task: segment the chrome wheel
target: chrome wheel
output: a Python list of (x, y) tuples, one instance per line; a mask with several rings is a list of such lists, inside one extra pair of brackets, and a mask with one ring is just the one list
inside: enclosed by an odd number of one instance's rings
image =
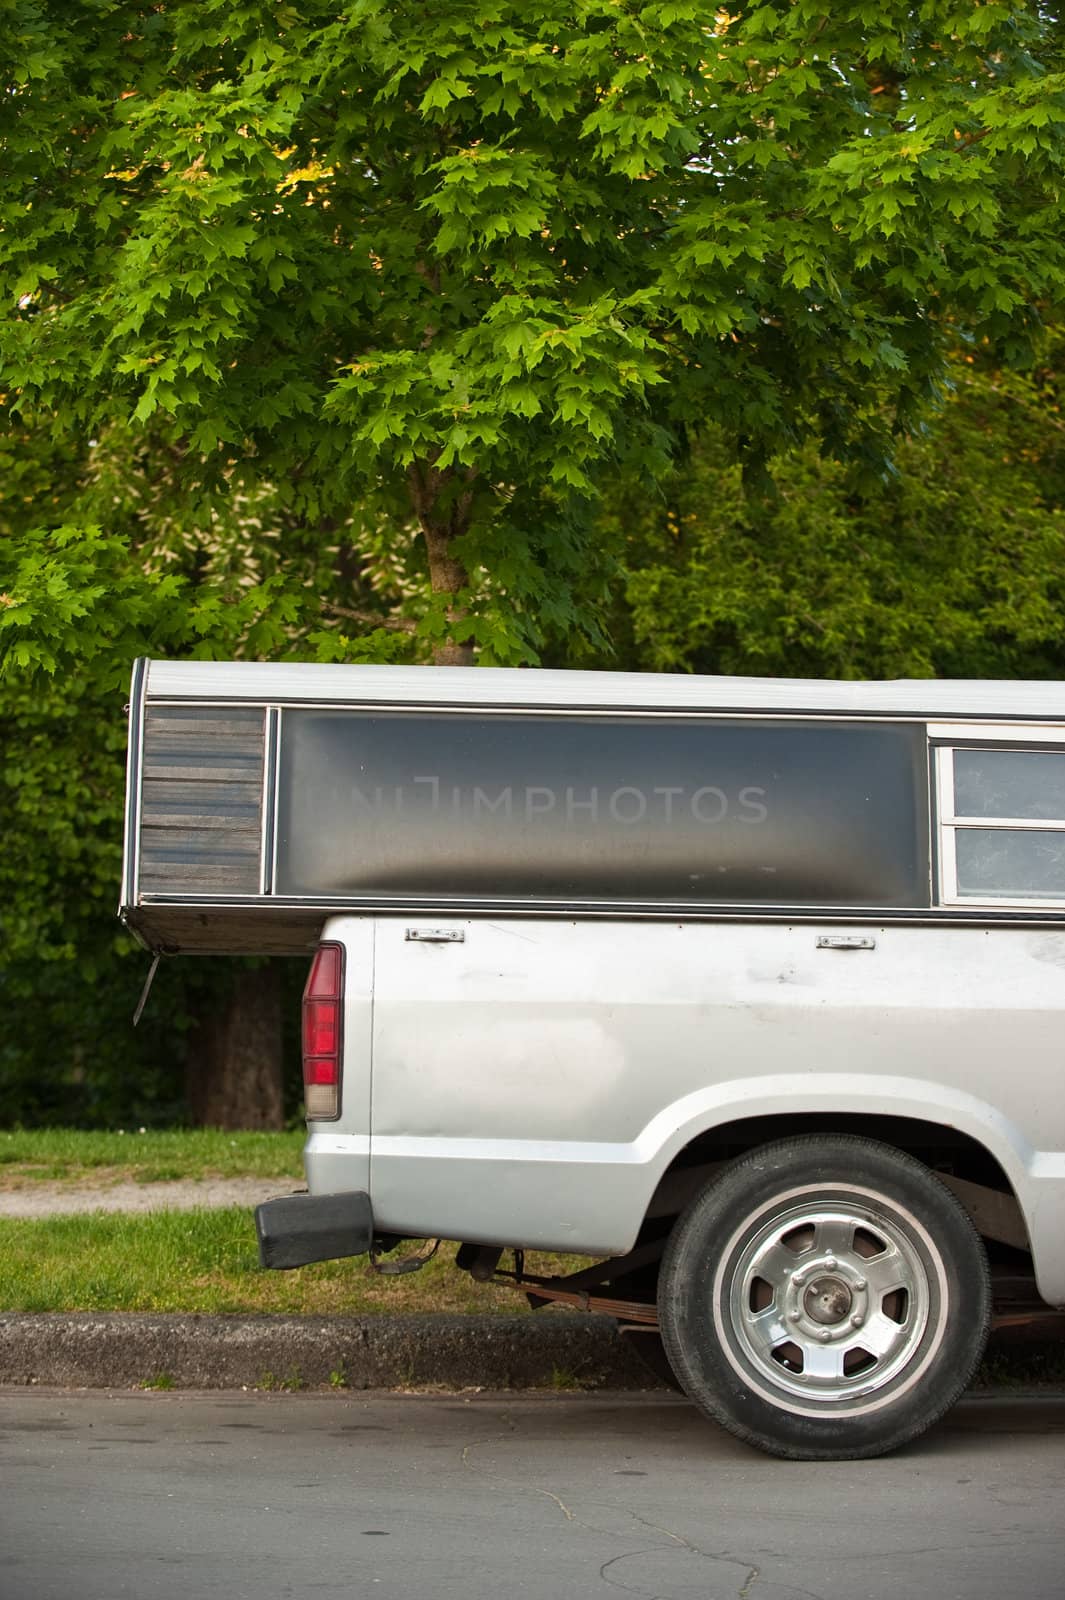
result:
[(931, 1276), (939, 1276), (915, 1218), (860, 1202), (858, 1194), (827, 1202), (822, 1193), (781, 1207), (776, 1202), (767, 1218), (749, 1223), (724, 1251), (723, 1269), (730, 1277), (725, 1294), (713, 1296), (728, 1318), (723, 1341), (746, 1361), (748, 1382), (754, 1376), (777, 1392), (824, 1404), (866, 1396), (887, 1384), (905, 1368), (919, 1348), (928, 1325)]

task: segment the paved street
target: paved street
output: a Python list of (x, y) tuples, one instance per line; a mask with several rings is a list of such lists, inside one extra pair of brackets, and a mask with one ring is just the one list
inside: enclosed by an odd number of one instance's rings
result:
[(0, 1594), (3, 1600), (199, 1600), (313, 1596), (315, 1600), (464, 1600), (513, 1595), (552, 1599), (633, 1595), (655, 1600), (894, 1600), (915, 1594), (942, 1600), (1058, 1600), (1065, 1589), (1065, 1400), (971, 1400), (906, 1455), (847, 1465), (793, 1465), (762, 1458), (703, 1422), (683, 1401), (658, 1396), (512, 1396), (69, 1394), (9, 1389), (0, 1393)]

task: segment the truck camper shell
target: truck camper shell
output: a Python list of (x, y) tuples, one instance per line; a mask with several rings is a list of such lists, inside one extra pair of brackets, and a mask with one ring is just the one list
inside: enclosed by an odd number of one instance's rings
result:
[(530, 670), (139, 661), (133, 671), (121, 917), (147, 947), (168, 952), (300, 953), (313, 947), (326, 917), (345, 913), (760, 921), (1051, 923), (1065, 922), (1065, 687), (1055, 682), (844, 682)]

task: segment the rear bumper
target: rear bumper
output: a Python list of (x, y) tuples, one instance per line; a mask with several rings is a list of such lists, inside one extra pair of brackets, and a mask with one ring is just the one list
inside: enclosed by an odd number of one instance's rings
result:
[(373, 1239), (373, 1214), (369, 1196), (361, 1191), (321, 1195), (297, 1194), (267, 1201), (256, 1208), (255, 1215), (261, 1265), (265, 1268), (288, 1269), (315, 1262), (364, 1254), (370, 1250)]

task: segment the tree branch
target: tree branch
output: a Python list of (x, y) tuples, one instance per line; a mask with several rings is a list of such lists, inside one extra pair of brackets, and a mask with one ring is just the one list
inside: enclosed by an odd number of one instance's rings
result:
[(414, 620), (402, 618), (385, 617), (373, 612), (350, 608), (323, 600), (322, 610), (333, 616), (366, 624), (391, 631), (397, 631), (413, 634), (417, 625)]

